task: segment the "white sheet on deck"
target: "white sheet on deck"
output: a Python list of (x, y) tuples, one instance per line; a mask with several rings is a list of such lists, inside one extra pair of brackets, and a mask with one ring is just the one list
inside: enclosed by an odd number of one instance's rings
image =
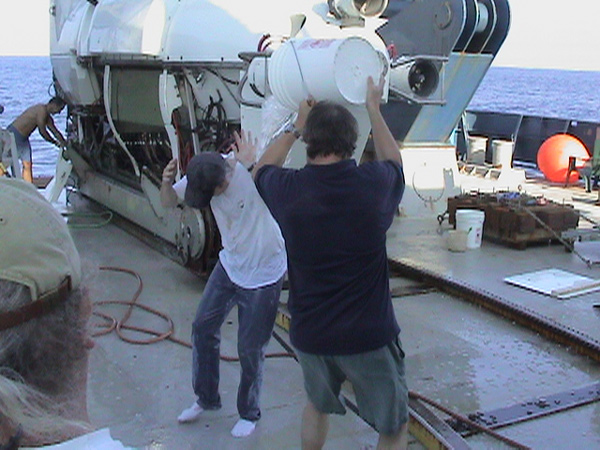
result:
[(565, 299), (591, 292), (600, 290), (600, 280), (598, 280), (557, 269), (547, 269), (539, 271), (512, 276), (504, 278), (504, 282), (517, 286), (545, 294), (560, 299)]

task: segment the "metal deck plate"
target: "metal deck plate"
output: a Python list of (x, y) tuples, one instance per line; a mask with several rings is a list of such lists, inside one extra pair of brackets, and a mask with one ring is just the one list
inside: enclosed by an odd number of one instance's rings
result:
[[(600, 383), (596, 383), (589, 386), (584, 387), (527, 401), (523, 403), (486, 412), (478, 412), (469, 414), (468, 418), (474, 422), (491, 429), (495, 429), (532, 419), (556, 413), (600, 400)], [(464, 425), (452, 420), (447, 422), (456, 430), (462, 432), (470, 432), (470, 429), (465, 429)]]

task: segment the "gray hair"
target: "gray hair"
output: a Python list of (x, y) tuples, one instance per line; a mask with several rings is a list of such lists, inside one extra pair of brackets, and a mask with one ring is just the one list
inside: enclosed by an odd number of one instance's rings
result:
[[(71, 292), (66, 300), (44, 315), (9, 329), (0, 332), (0, 423), (7, 420), (9, 427), (21, 426), (25, 437), (41, 438), (54, 435), (66, 426), (78, 426), (85, 430), (85, 425), (60, 419), (60, 414), (62, 406), (49, 398), (70, 392), (70, 384), (73, 380), (75, 360), (85, 357), (84, 339), (85, 335), (85, 324), (80, 315), (80, 305), (86, 293), (80, 288)], [(0, 280), (0, 312), (14, 309), (31, 301), (30, 292), (26, 286), (5, 280)]]

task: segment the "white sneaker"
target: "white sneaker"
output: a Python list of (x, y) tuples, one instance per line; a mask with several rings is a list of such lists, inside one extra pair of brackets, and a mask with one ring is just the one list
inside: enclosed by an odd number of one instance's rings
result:
[(188, 423), (196, 421), (204, 410), (201, 406), (194, 402), (190, 407), (182, 411), (178, 418), (178, 423)]
[(254, 422), (243, 419), (239, 419), (231, 431), (231, 435), (236, 438), (245, 437), (249, 436), (254, 430), (257, 424)]

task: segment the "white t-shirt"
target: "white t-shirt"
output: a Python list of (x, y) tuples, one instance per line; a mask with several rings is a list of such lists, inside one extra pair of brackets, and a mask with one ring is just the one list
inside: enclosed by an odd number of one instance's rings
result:
[(108, 428), (104, 428), (61, 443), (47, 446), (31, 448), (27, 447), (22, 449), (25, 450), (45, 449), (60, 450), (126, 450), (131, 448), (123, 446), (121, 442), (112, 439)]
[[(219, 260), (232, 282), (246, 289), (253, 289), (271, 284), (279, 280), (287, 269), (287, 260), (284, 241), (279, 227), (258, 192), (250, 173), (237, 161), (228, 187), (223, 193), (212, 197), (210, 205), (220, 231), (223, 248), (219, 254)], [(179, 197), (183, 199), (188, 178), (184, 177), (173, 186)], [(229, 154), (226, 158), (234, 158), (234, 154)]]

